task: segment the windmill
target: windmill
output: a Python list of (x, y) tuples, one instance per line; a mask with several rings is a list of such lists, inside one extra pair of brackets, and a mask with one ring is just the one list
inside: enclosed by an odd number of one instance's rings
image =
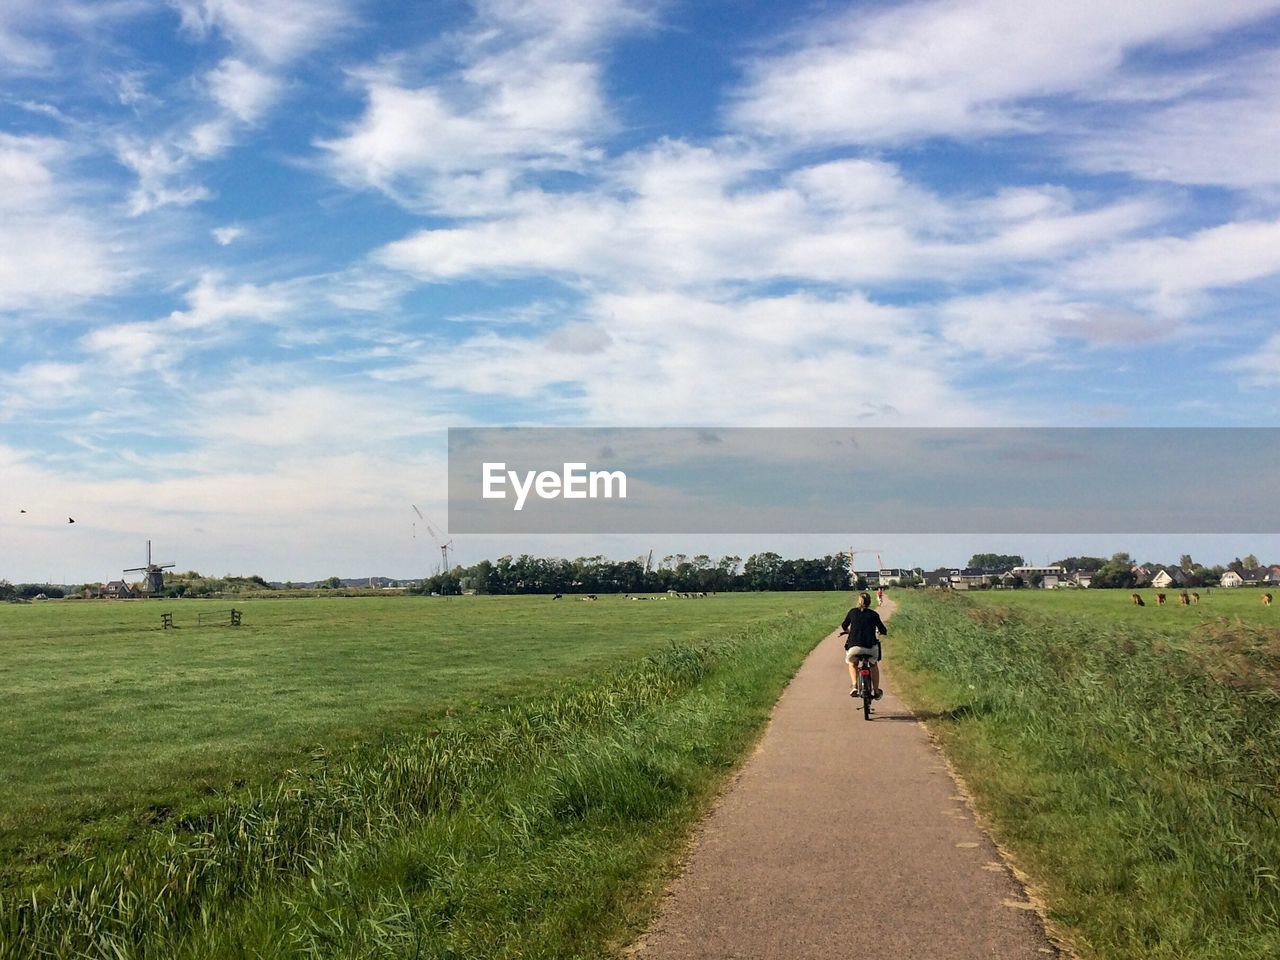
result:
[(174, 567), (175, 563), (157, 564), (152, 562), (151, 541), (147, 539), (146, 543), (147, 561), (145, 567), (124, 569), (123, 573), (134, 572), (144, 572), (146, 576), (143, 593), (158, 594), (163, 588), (163, 570)]

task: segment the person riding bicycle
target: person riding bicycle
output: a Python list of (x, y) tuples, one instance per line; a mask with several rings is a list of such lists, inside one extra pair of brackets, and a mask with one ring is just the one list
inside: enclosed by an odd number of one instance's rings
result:
[(877, 612), (871, 608), (871, 596), (864, 592), (858, 597), (858, 606), (850, 610), (842, 623), (841, 634), (845, 635), (845, 658), (849, 668), (852, 686), (850, 696), (857, 697), (857, 680), (856, 657), (863, 656), (872, 658), (870, 664), (872, 684), (875, 690), (875, 698), (880, 699), (883, 693), (880, 687), (878, 662), (882, 659), (881, 645), (877, 635), (887, 635), (887, 628)]

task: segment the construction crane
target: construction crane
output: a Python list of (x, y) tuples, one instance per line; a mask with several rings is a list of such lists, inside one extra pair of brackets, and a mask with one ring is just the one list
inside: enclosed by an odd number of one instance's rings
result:
[(856, 586), (857, 578), (855, 563), (855, 558), (857, 554), (864, 553), (874, 553), (877, 558), (877, 574), (881, 568), (880, 553), (880, 548), (860, 548), (856, 549), (851, 547), (846, 553), (848, 557), (850, 582), (851, 586)]
[[(441, 551), (443, 573), (447, 574), (450, 570), (448, 552), (454, 541), (451, 539), (443, 543), (440, 535), (417, 507), (411, 503), (412, 508), (418, 519), (422, 520), (428, 533)], [(416, 521), (414, 521), (413, 535), (416, 540)]]

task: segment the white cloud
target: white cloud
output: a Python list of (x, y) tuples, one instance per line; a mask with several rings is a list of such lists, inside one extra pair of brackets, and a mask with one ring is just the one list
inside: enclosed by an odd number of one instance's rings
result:
[(137, 175), (138, 181), (130, 196), (129, 209), (135, 217), (164, 206), (187, 206), (209, 199), (213, 194), (207, 187), (193, 180), (198, 164), (220, 156), (233, 147), (245, 127), (259, 122), (277, 100), (282, 85), (278, 77), (255, 69), (231, 56), (204, 75), (203, 81), (215, 111), (211, 117), (204, 109), (196, 108), (196, 117), (155, 138), (123, 136), (117, 138), (114, 148), (118, 160)]
[(123, 106), (133, 106), (154, 101), (156, 99), (146, 90), (146, 76), (142, 71), (132, 70), (115, 74), (111, 78), (116, 88), (117, 99)]
[(192, 168), (194, 153), (207, 151), (209, 144), (201, 145), (201, 138), (196, 139), (194, 151), (177, 148), (166, 139), (150, 142), (135, 138), (120, 138), (113, 147), (120, 162), (136, 174), (138, 183), (129, 197), (129, 212), (136, 216), (167, 205), (188, 206), (209, 198), (213, 194), (204, 185), (187, 181), (186, 177)]
[(244, 228), (238, 225), (228, 225), (212, 229), (211, 233), (217, 243), (222, 246), (228, 246), (244, 235)]
[(1255, 350), (1225, 364), (1224, 369), (1242, 374), (1244, 381), (1248, 384), (1261, 387), (1273, 387), (1280, 386), (1280, 334), (1273, 334)]
[(231, 328), (229, 320), (275, 323), (296, 306), (288, 286), (261, 287), (250, 284), (224, 288), (216, 275), (206, 274), (187, 295), (188, 309), (174, 311), (161, 320), (120, 323), (94, 329), (82, 338), (81, 345), (86, 351), (107, 359), (120, 373), (135, 373), (145, 369), (160, 369), (174, 365), (187, 353), (211, 341), (225, 340), (245, 332), (243, 327)]
[(949, 383), (953, 352), (920, 328), (915, 311), (874, 304), (861, 296), (824, 299), (809, 295), (736, 299), (721, 302), (669, 292), (605, 294), (591, 299), (584, 312), (595, 319), (570, 321), (536, 336), (520, 330), (484, 332), (456, 345), (430, 344), (421, 347), (422, 359), (388, 371), (387, 378), (421, 379), (437, 390), (526, 400), (532, 422), (553, 422), (560, 417), (621, 425), (661, 425), (685, 423), (731, 423), (737, 425), (873, 423), (958, 423), (978, 413)]
[(1064, 346), (1063, 341), (1080, 341), (1093, 348), (1147, 343), (1177, 336), (1182, 325), (1175, 320), (1159, 319), (1107, 303), (1075, 300), (1056, 290), (1040, 290), (1025, 292), (1002, 290), (977, 295), (957, 297), (942, 302), (934, 310), (942, 336), (959, 351), (1017, 364), (1060, 362), (1063, 357), (1076, 355)]
[(376, 80), (367, 86), (368, 106), (362, 119), (344, 138), (319, 144), (331, 152), (336, 169), (345, 179), (393, 192), (404, 177), (427, 178), (434, 174), (471, 174), (471, 186), (488, 184), (487, 194), (502, 196), (512, 175), (503, 165), (526, 164), (545, 167), (576, 167), (585, 151), (580, 137), (604, 120), (601, 105), (595, 92), (591, 66), (579, 65), (548, 65), (538, 84), (522, 91), (526, 100), (545, 98), (556, 103), (557, 114), (550, 118), (535, 104), (527, 115), (515, 110), (502, 90), (492, 90), (492, 101), (478, 111), (458, 110), (440, 90), (409, 88)]
[(894, 166), (882, 161), (839, 161), (796, 170), (775, 183), (770, 158), (727, 146), (723, 151), (669, 141), (618, 161), (611, 180), (598, 189), (559, 195), (528, 193), (514, 195), (508, 216), (420, 232), (386, 246), (375, 259), (429, 282), (472, 276), (556, 275), (567, 281), (616, 287), (713, 287), (724, 283), (805, 280), (848, 285), (920, 279), (947, 280), (1070, 256), (1145, 227), (1164, 214), (1160, 205), (1139, 199), (1082, 209), (1070, 191), (1052, 187), (1001, 192), (987, 199), (949, 201), (908, 182)]
[(283, 86), (278, 77), (254, 68), (234, 57), (227, 57), (202, 78), (215, 113), (209, 115), (206, 107), (194, 109), (195, 117), (155, 138), (123, 136), (117, 138), (114, 148), (118, 160), (137, 175), (138, 182), (130, 197), (129, 210), (135, 217), (164, 206), (187, 206), (209, 199), (213, 194), (207, 187), (193, 180), (198, 164), (220, 156), (233, 147), (245, 127), (258, 123), (275, 103)]
[(398, 70), (376, 69), (354, 75), (364, 86), (368, 104), (362, 116), (340, 137), (317, 143), (329, 153), (334, 174), (349, 184), (381, 190), (407, 204), (467, 215), (501, 208), (514, 182), (531, 171), (580, 170), (597, 156), (591, 145), (613, 129), (614, 122), (605, 103), (597, 48), (608, 36), (649, 23), (648, 3), (624, 2), (515, 3), (504, 0), (478, 2), (478, 19), (470, 31), (456, 36), (457, 69), (416, 85)]
[(15, 0), (0, 7), (0, 67), (7, 73), (34, 73), (47, 71), (55, 62), (54, 52), (51, 46), (30, 36), (26, 29), (40, 4), (34, 0)]
[(54, 181), (53, 165), (61, 161), (68, 152), (66, 145), (55, 139), (43, 137), (20, 137), (0, 132), (0, 209), (9, 212), (39, 208), (48, 203), (53, 193)]
[(113, 251), (99, 224), (76, 208), (73, 191), (60, 169), (69, 161), (71, 150), (63, 141), (39, 137), (19, 137), (0, 133), (0, 250), (0, 309), (19, 309), (108, 292), (121, 282)]
[(49, 412), (72, 400), (85, 398), (87, 388), (84, 381), (85, 368), (81, 364), (52, 361), (27, 363), (11, 373), (0, 372), (0, 422), (13, 419), (18, 414), (28, 415), (33, 411)]
[[(139, 183), (130, 196), (130, 211), (135, 217), (164, 206), (188, 206), (211, 198), (212, 192), (194, 179), (198, 163), (219, 157), (237, 144), (245, 129), (260, 123), (279, 99), (285, 84), (276, 71), (331, 36), (349, 17), (346, 3), (295, 2), (291, 0), (264, 5), (231, 0), (176, 0), (184, 28), (202, 37), (217, 26), (231, 39), (238, 52), (226, 57), (199, 79), (208, 101), (187, 108), (188, 117), (157, 136), (118, 136), (114, 148), (118, 160), (137, 174)], [(139, 73), (117, 75), (118, 96), (124, 104), (148, 101)]]
[(1125, 171), (1142, 178), (1188, 184), (1210, 184), (1241, 188), (1274, 187), (1280, 184), (1280, 76), (1280, 55), (1271, 52), (1235, 61), (1210, 78), (1201, 78), (1195, 91), (1197, 95), (1141, 112), (1137, 117), (1124, 112), (1098, 121), (1073, 141), (1068, 153), (1090, 171)]
[(0, 74), (33, 75), (54, 75), (66, 69), (66, 63), (58, 57), (58, 46), (46, 35), (62, 31), (71, 31), (87, 42), (94, 37), (100, 36), (117, 21), (122, 21), (152, 9), (152, 0), (13, 0), (6, 0), (0, 7)]
[(1168, 236), (1122, 242), (1084, 258), (1064, 270), (1064, 280), (1084, 289), (1131, 292), (1155, 310), (1171, 316), (1182, 316), (1199, 303), (1199, 294), (1280, 274), (1280, 221), (1234, 221), (1181, 237)]
[(100, 355), (122, 374), (139, 370), (151, 360), (162, 355), (166, 358), (182, 349), (158, 324), (139, 322), (113, 325), (93, 330), (82, 339), (82, 346), (89, 351)]
[(311, 50), (354, 21), (349, 3), (344, 0), (274, 0), (267, 4), (253, 0), (172, 0), (181, 14), (183, 28), (201, 38), (217, 27), (234, 42), (270, 63), (286, 63)]
[(1241, 26), (1280, 9), (1275, 0), (1232, 0), (1207, 5), (1199, 0), (1172, 0), (1156, 5), (1127, 5), (1095, 0), (1066, 3), (1049, 0), (935, 0), (868, 12), (860, 9), (842, 18), (827, 18), (800, 37), (791, 50), (756, 60), (729, 116), (743, 130), (816, 142), (890, 142), (941, 135), (968, 136), (1042, 128), (1041, 116), (1027, 102), (1035, 98), (1093, 90), (1120, 68), (1128, 52), (1148, 44), (1190, 44), (1216, 32)]
[(652, 26), (660, 9), (666, 5), (665, 0), (475, 0), (474, 4), (483, 24), (532, 36), (556, 46), (577, 49), (599, 43), (603, 39), (625, 31)]
[(247, 124), (255, 123), (277, 99), (281, 85), (279, 78), (256, 69), (235, 58), (227, 58), (206, 76), (211, 95), (215, 102), (240, 121)]
[(418, 437), (445, 429), (449, 425), (445, 414), (406, 408), (401, 397), (384, 387), (382, 392), (361, 381), (341, 386), (318, 382), (292, 382), (279, 371), (250, 369), (228, 386), (201, 392), (193, 401), (190, 411), (195, 419), (193, 433), (215, 444), (232, 444), (240, 450), (267, 448), (275, 458), (285, 448), (304, 448), (317, 455), (327, 450), (386, 447), (403, 438)]

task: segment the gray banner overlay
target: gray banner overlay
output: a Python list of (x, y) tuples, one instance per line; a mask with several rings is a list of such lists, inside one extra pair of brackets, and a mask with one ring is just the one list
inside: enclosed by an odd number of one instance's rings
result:
[(455, 428), (449, 430), (449, 529), (451, 533), (690, 533), (713, 534), (764, 533), (1280, 533), (1280, 429), (1266, 428), (865, 428)]

